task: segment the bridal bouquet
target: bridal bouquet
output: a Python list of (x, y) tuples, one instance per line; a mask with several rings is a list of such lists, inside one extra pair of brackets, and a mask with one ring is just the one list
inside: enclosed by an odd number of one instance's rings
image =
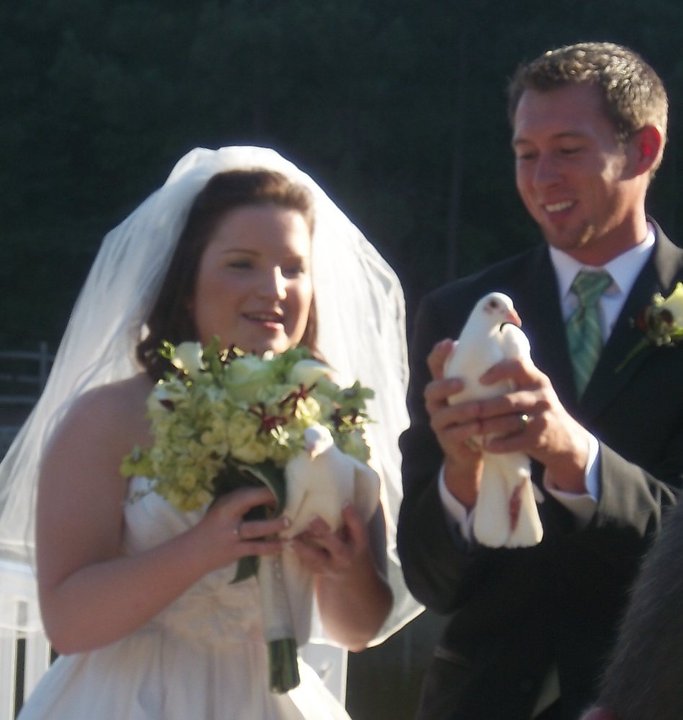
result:
[[(151, 489), (181, 511), (191, 511), (206, 507), (217, 497), (241, 486), (266, 484), (278, 499), (274, 515), (287, 509), (288, 515), (301, 515), (302, 500), (316, 493), (297, 484), (304, 475), (308, 484), (325, 471), (309, 473), (312, 437), (324, 436), (335, 453), (347, 460), (347, 465), (364, 470), (361, 477), (352, 469), (352, 476), (367, 481), (369, 451), (363, 434), (368, 418), (364, 404), (374, 393), (357, 382), (347, 388), (334, 383), (330, 367), (313, 358), (308, 348), (294, 348), (278, 355), (267, 353), (262, 356), (246, 354), (237, 349), (222, 350), (216, 338), (206, 348), (193, 341), (176, 346), (164, 342), (161, 352), (175, 369), (155, 385), (147, 404), (154, 442), (150, 448), (136, 447), (122, 462), (121, 471), (125, 477), (140, 475), (151, 479)], [(235, 582), (257, 574), (263, 600), (264, 622), (269, 648), (271, 690), (282, 693), (298, 685), (297, 649), (282, 576), (281, 557), (245, 558), (238, 565)], [(359, 491), (375, 506), (379, 479)], [(329, 487), (324, 490), (329, 501)], [(291, 480), (291, 493), (286, 486)]]

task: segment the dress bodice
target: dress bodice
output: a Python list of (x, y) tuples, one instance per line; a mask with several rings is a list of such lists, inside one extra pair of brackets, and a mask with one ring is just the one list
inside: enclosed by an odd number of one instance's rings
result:
[[(153, 631), (161, 626), (192, 642), (224, 645), (227, 637), (236, 642), (254, 641), (262, 642), (260, 605), (258, 584), (254, 578), (232, 584), (236, 568), (234, 564), (206, 575), (155, 617), (142, 631)], [(149, 481), (144, 478), (132, 478), (125, 507), (124, 552), (132, 556), (150, 549), (192, 527), (199, 521), (204, 511), (181, 512), (156, 493), (149, 491)]]

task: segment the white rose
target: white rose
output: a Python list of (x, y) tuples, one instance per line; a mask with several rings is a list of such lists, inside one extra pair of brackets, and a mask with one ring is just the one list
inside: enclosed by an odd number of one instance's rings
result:
[(200, 343), (187, 341), (180, 344), (176, 348), (171, 361), (175, 367), (185, 372), (191, 377), (196, 377), (203, 367), (202, 352), (202, 347)]
[(678, 282), (672, 293), (666, 298), (657, 303), (658, 310), (668, 310), (671, 314), (673, 318), (673, 324), (680, 327), (683, 326), (683, 283)]
[(317, 382), (323, 377), (327, 378), (331, 378), (332, 372), (330, 367), (323, 363), (312, 359), (303, 359), (294, 364), (290, 371), (289, 378), (290, 382), (296, 385), (303, 385), (306, 387), (310, 387)]

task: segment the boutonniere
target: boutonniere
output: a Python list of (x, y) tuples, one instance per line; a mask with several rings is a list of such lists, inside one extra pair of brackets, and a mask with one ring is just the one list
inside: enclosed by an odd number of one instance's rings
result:
[(654, 295), (650, 304), (631, 320), (632, 325), (642, 332), (643, 336), (617, 368), (618, 373), (633, 357), (648, 346), (661, 347), (671, 347), (683, 341), (683, 282), (678, 282), (671, 294), (665, 298), (659, 293)]

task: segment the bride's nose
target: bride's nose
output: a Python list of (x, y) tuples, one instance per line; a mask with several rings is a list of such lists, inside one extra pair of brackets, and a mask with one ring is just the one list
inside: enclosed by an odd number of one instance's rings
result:
[(279, 267), (276, 267), (264, 272), (259, 289), (260, 294), (265, 297), (271, 297), (283, 300), (286, 296), (286, 279)]

